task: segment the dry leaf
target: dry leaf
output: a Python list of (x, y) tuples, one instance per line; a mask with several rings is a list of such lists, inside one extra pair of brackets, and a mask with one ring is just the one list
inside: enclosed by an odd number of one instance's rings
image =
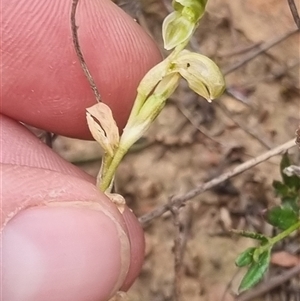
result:
[(94, 105), (86, 109), (86, 116), (88, 125), (91, 133), (94, 138), (111, 157), (114, 155), (114, 151), (117, 147), (119, 143), (119, 131), (110, 109), (107, 105), (101, 102)]
[(280, 251), (282, 252), (277, 252), (272, 255), (271, 259), (271, 263), (282, 267), (293, 267), (299, 264), (300, 264), (300, 258), (285, 251)]
[(122, 292), (120, 291), (116, 293), (117, 294), (113, 296), (109, 301), (130, 301), (130, 300), (127, 293), (126, 292)]
[(125, 208), (126, 202), (123, 196), (119, 194), (115, 193), (111, 193), (105, 192), (106, 196), (115, 204), (120, 212), (121, 213), (123, 213)]
[(220, 210), (220, 219), (225, 229), (226, 230), (228, 231), (232, 229), (232, 220), (229, 212), (227, 208), (223, 207), (221, 207)]

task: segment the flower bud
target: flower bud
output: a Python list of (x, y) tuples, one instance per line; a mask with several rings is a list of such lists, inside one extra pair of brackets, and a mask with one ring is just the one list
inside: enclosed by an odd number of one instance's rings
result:
[(198, 22), (204, 13), (207, 0), (173, 0), (172, 4), (175, 11), (170, 14), (165, 18), (162, 29), (164, 44), (164, 48), (168, 50), (172, 49), (180, 44), (188, 41), (192, 35), (198, 24)]
[(158, 115), (164, 106), (166, 99), (171, 96), (178, 86), (180, 78), (180, 75), (176, 72), (172, 72), (163, 78), (154, 90), (151, 96), (147, 100), (144, 105), (139, 112), (138, 119), (142, 121), (148, 120), (152, 122)]
[(218, 97), (222, 94), (225, 88), (225, 81), (223, 76), (220, 70), (216, 64), (206, 56), (196, 53), (191, 52), (187, 50), (183, 50), (178, 56), (174, 62), (174, 70), (180, 73), (183, 78), (187, 81), (190, 88), (195, 92), (209, 101)]
[(162, 29), (164, 44), (164, 48), (167, 50), (173, 49), (173, 48), (189, 39), (193, 33), (195, 26), (195, 24), (188, 19), (177, 12), (173, 12), (165, 18), (163, 24)]
[(150, 69), (141, 81), (137, 89), (137, 92), (145, 97), (147, 97), (153, 90), (156, 85), (161, 81), (163, 77), (167, 75), (169, 61), (166, 59), (156, 65), (151, 69)]
[(172, 72), (164, 77), (160, 82), (155, 88), (153, 92), (147, 99), (139, 111), (138, 114), (131, 118), (124, 129), (121, 139), (120, 145), (131, 145), (135, 142), (145, 133), (152, 123), (156, 118), (164, 107), (167, 99), (175, 90), (177, 87), (181, 78), (179, 72)]
[(203, 15), (205, 11), (205, 7), (208, 0), (173, 0), (172, 5), (175, 11), (180, 12), (184, 17), (189, 18), (192, 22), (197, 23)]

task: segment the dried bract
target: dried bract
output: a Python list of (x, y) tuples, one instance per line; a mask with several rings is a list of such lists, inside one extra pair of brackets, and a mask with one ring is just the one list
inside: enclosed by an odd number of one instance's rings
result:
[(104, 151), (112, 157), (116, 148), (118, 147), (119, 141), (119, 135), (118, 128), (114, 119), (112, 113), (110, 109), (106, 104), (102, 103), (98, 103), (86, 109), (86, 116), (88, 125), (91, 133), (95, 140), (100, 144)]

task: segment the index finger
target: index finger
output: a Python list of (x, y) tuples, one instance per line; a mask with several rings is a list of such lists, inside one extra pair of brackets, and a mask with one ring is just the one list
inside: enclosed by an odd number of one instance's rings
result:
[[(85, 108), (91, 106), (96, 101), (82, 70), (73, 46), (70, 19), (72, 1), (64, 0), (4, 0), (1, 5), (3, 26), (2, 43), (3, 60), (2, 69), (3, 76), (2, 87), (1, 112), (15, 119), (45, 130), (63, 135), (80, 138), (91, 138), (85, 119)], [(76, 16), (79, 40), (84, 57), (102, 97), (103, 102), (107, 103), (111, 108), (118, 125), (122, 129), (126, 123), (136, 92), (137, 85), (143, 76), (160, 58), (160, 54), (151, 38), (128, 16), (109, 0), (92, 1), (80, 0), (78, 6)]]

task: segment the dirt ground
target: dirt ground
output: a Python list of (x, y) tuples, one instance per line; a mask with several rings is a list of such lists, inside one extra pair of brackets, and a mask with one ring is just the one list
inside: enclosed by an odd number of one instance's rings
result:
[[(286, 0), (210, 0), (205, 14), (191, 44), (191, 48), (214, 59), (226, 75), (227, 92), (211, 104), (189, 91), (184, 81), (148, 133), (131, 151), (120, 166), (116, 180), (118, 192), (122, 194), (136, 215), (140, 216), (167, 202), (169, 197), (187, 192), (198, 184), (211, 179), (235, 166), (293, 138), (299, 123), (300, 104), (299, 95), (299, 36)], [(253, 230), (272, 235), (272, 228), (261, 219), (262, 210), (278, 202), (274, 195), (271, 184), (274, 179), (280, 179), (278, 163), (281, 156), (277, 156), (249, 170), (212, 190), (195, 197), (180, 211), (180, 236), (183, 242), (181, 249), (182, 259), (181, 300), (192, 301), (229, 301), (238, 300), (235, 296), (240, 281), (245, 270), (238, 270), (233, 262), (238, 254), (254, 243), (249, 239), (236, 237), (227, 232), (232, 228)], [(174, 301), (174, 241), (177, 231), (170, 211), (161, 217), (154, 219), (145, 229), (146, 245), (146, 260), (140, 276), (128, 293), (131, 301)], [(57, 137), (53, 147), (63, 156), (94, 175), (98, 173), (100, 154), (99, 149), (95, 142), (87, 142)], [(151, 33), (162, 49), (161, 26), (162, 20), (168, 13), (169, 1), (153, 0), (143, 0), (141, 10), (137, 15), (139, 22)], [(288, 268), (285, 255), (300, 256), (299, 237), (295, 236), (274, 250), (278, 257), (265, 278), (264, 283)], [(265, 295), (247, 300), (300, 301), (300, 278), (294, 278)], [(299, 165), (300, 156), (295, 147), (291, 152)], [(235, 64), (244, 61), (253, 54), (253, 58), (239, 67)]]

